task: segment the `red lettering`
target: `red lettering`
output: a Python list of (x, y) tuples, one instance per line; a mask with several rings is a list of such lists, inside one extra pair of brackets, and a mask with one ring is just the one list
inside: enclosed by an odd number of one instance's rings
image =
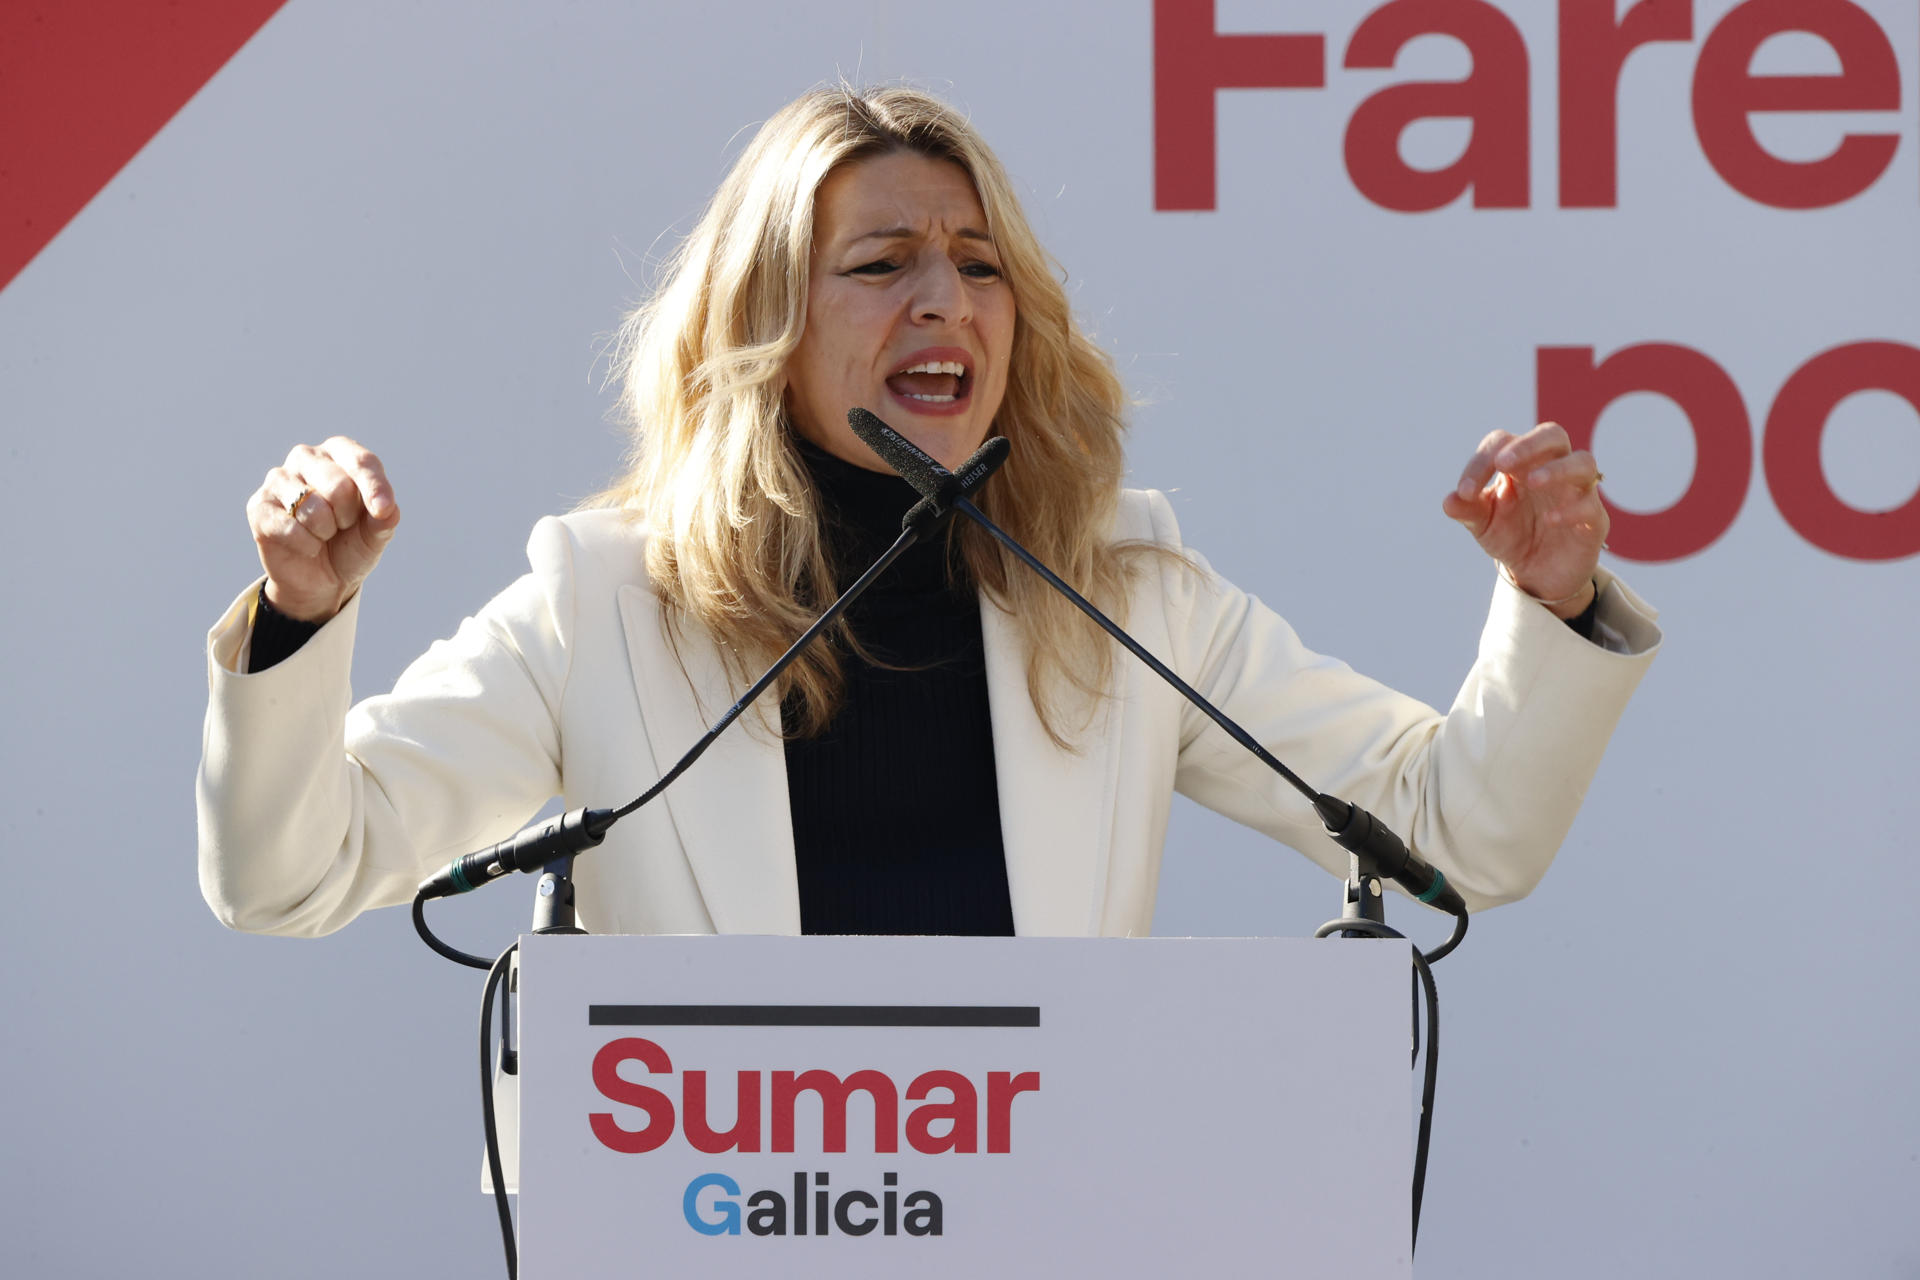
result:
[[(924, 1072), (910, 1083), (905, 1097), (910, 1101), (923, 1101), (936, 1089), (944, 1089), (952, 1096), (949, 1103), (926, 1101), (909, 1113), (906, 1123), (907, 1140), (914, 1150), (928, 1154), (952, 1152), (973, 1153), (977, 1152), (977, 1093), (971, 1081), (960, 1073), (946, 1070)], [(944, 1135), (933, 1135), (930, 1125), (943, 1119), (949, 1125)]]
[(1690, 420), (1696, 444), (1696, 465), (1688, 489), (1669, 509), (1651, 513), (1626, 511), (1606, 502), (1610, 517), (1609, 549), (1623, 558), (1654, 562), (1676, 560), (1703, 550), (1729, 528), (1743, 504), (1751, 478), (1753, 448), (1749, 420), (1737, 387), (1713, 359), (1688, 347), (1653, 342), (1621, 349), (1596, 367), (1592, 347), (1542, 347), (1536, 352), (1537, 412), (1541, 421), (1557, 421), (1566, 429), (1576, 449), (1591, 448), (1595, 427), (1604, 409), (1620, 396), (1647, 391), (1672, 400)]
[(1692, 0), (1641, 0), (1616, 22), (1616, 0), (1559, 0), (1559, 197), (1562, 208), (1611, 208), (1617, 205), (1617, 95), (1620, 71), (1632, 50), (1652, 42), (1692, 40)]
[(852, 1072), (844, 1081), (830, 1072), (816, 1069), (797, 1074), (791, 1071), (775, 1071), (772, 1077), (772, 1152), (794, 1152), (794, 1105), (799, 1093), (813, 1091), (820, 1097), (822, 1110), (822, 1152), (843, 1154), (846, 1149), (847, 1105), (850, 1094), (857, 1090), (868, 1092), (874, 1104), (875, 1153), (892, 1153), (898, 1150), (898, 1101), (893, 1080), (880, 1071), (869, 1069)]
[[(1376, 205), (1402, 212), (1424, 212), (1448, 205), (1471, 186), (1475, 208), (1523, 208), (1529, 204), (1529, 69), (1525, 43), (1514, 24), (1485, 0), (1393, 0), (1364, 19), (1349, 43), (1344, 64), (1347, 68), (1391, 68), (1403, 46), (1419, 35), (1449, 35), (1466, 45), (1474, 61), (1471, 75), (1459, 82), (1417, 82), (1386, 87), (1362, 102), (1350, 119), (1345, 138), (1345, 163), (1358, 190)], [(1469, 143), (1459, 159), (1439, 171), (1417, 170), (1406, 164), (1399, 151), (1400, 134), (1414, 121), (1426, 118), (1467, 118), (1472, 122)]]
[(987, 1147), (989, 1154), (1003, 1154), (1010, 1152), (1011, 1119), (1010, 1112), (1014, 1097), (1021, 1092), (1038, 1091), (1040, 1087), (1040, 1074), (1035, 1070), (1013, 1075), (1006, 1072), (990, 1072), (988, 1076), (988, 1104)]
[(608, 1112), (589, 1113), (591, 1131), (602, 1144), (618, 1153), (637, 1154), (657, 1149), (671, 1137), (674, 1125), (674, 1109), (671, 1100), (657, 1090), (626, 1080), (617, 1073), (620, 1063), (638, 1060), (650, 1073), (663, 1074), (673, 1071), (667, 1053), (656, 1044), (643, 1038), (631, 1037), (608, 1042), (594, 1057), (591, 1076), (598, 1091), (609, 1100), (638, 1108), (647, 1113), (648, 1123), (640, 1130), (627, 1130)]
[(1221, 35), (1215, 31), (1215, 0), (1154, 0), (1154, 138), (1156, 210), (1213, 210), (1216, 206), (1216, 92), (1225, 89), (1276, 88), (1319, 88), (1324, 86), (1324, 37), (1319, 35), (1253, 34)]
[(1889, 342), (1861, 342), (1831, 349), (1813, 357), (1791, 375), (1775, 399), (1766, 423), (1762, 450), (1764, 471), (1774, 500), (1784, 519), (1809, 542), (1833, 554), (1857, 560), (1882, 561), (1920, 554), (1920, 491), (1893, 511), (1862, 511), (1843, 502), (1828, 485), (1821, 461), (1821, 435), (1835, 407), (1849, 395), (1868, 390), (1888, 391), (1903, 398), (1920, 414), (1920, 349)]
[(735, 1122), (730, 1130), (720, 1134), (709, 1127), (707, 1111), (707, 1073), (701, 1069), (684, 1072), (682, 1106), (684, 1131), (690, 1145), (702, 1152), (717, 1153), (736, 1149), (743, 1152), (757, 1152), (760, 1148), (760, 1071), (737, 1072)]
[[(1706, 158), (1726, 183), (1751, 199), (1777, 208), (1806, 209), (1836, 205), (1862, 192), (1884, 172), (1898, 146), (1898, 134), (1850, 134), (1824, 159), (1808, 162), (1784, 161), (1766, 150), (1753, 134), (1749, 114), (1762, 111), (1880, 111), (1900, 108), (1899, 68), (1886, 36), (1870, 16), (1848, 0), (1748, 0), (1730, 12), (1704, 42), (1695, 71), (1692, 96), (1694, 123)], [(1784, 32), (1803, 32), (1820, 38), (1834, 49), (1842, 66), (1838, 75), (1754, 76), (1749, 71), (1754, 54), (1768, 38)]]

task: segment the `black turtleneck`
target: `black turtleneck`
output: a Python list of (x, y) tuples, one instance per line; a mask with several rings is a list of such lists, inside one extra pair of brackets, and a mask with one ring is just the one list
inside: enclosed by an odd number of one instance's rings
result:
[[(1012, 935), (1013, 921), (1003, 850), (978, 598), (941, 536), (908, 551), (848, 610), (848, 625), (874, 658), (899, 670), (842, 654), (846, 697), (827, 729), (815, 738), (788, 737), (786, 755), (803, 932), (813, 934), (913, 934)], [(838, 589), (852, 582), (898, 537), (901, 517), (919, 496), (893, 474), (866, 471), (802, 442), (801, 455), (820, 493)]]

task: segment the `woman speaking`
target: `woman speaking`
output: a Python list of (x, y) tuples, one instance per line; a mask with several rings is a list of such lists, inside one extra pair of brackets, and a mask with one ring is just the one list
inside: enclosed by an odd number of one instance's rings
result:
[[(1219, 578), (1181, 539), (1164, 496), (1121, 489), (1124, 392), (1108, 358), (1083, 334), (995, 156), (956, 112), (922, 93), (817, 90), (787, 106), (760, 129), (622, 337), (622, 402), (634, 439), (628, 472), (586, 509), (535, 526), (528, 572), (407, 669), (391, 693), (350, 706), (349, 665), (364, 583), (395, 533), (401, 506), (376, 454), (346, 438), (294, 449), (247, 504), (264, 573), (210, 632), (210, 706), (198, 788), (201, 888), (218, 917), (234, 928), (309, 936), (337, 929), (363, 909), (410, 900), (419, 881), (455, 857), (511, 835), (548, 801), (611, 807), (647, 788), (896, 536), (915, 493), (850, 431), (848, 409), (866, 407), (950, 468), (994, 433), (1011, 441), (1011, 459), (976, 498), (983, 510), (1314, 785), (1371, 809), (1480, 908), (1528, 893), (1565, 835), (1618, 716), (1660, 641), (1651, 611), (1597, 564), (1607, 527), (1594, 460), (1553, 425), (1483, 439), (1442, 506), (1498, 564), (1498, 582), (1476, 662), (1444, 715), (1306, 649), (1280, 616)], [(1344, 874), (1346, 861), (1307, 803), (972, 524), (957, 523), (905, 554), (694, 768), (576, 866), (581, 923), (596, 932), (686, 932), (1125, 935), (1149, 933), (1171, 797), (1178, 790)]]

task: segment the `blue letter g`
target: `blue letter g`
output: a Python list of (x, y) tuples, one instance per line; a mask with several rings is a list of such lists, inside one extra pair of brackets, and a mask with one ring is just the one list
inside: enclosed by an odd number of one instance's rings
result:
[(718, 1188), (727, 1195), (738, 1197), (741, 1187), (732, 1179), (720, 1173), (709, 1173), (695, 1178), (688, 1186), (683, 1197), (683, 1213), (688, 1224), (697, 1231), (707, 1235), (740, 1234), (741, 1220), (739, 1205), (732, 1200), (716, 1199), (713, 1207), (719, 1210), (718, 1219), (707, 1219), (700, 1216), (698, 1200), (701, 1192), (708, 1188)]

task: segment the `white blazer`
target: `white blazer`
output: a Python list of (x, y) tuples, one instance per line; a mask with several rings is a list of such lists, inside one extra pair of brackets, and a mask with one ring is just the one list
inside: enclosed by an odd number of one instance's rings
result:
[[(309, 936), (336, 930), (365, 908), (409, 901), (419, 881), (457, 856), (509, 836), (557, 793), (568, 807), (622, 805), (666, 771), (735, 698), (711, 639), (690, 630), (673, 646), (643, 569), (643, 534), (617, 511), (541, 520), (528, 543), (531, 570), (408, 668), (391, 693), (348, 706), (358, 596), (292, 657), (262, 673), (244, 675), (251, 587), (209, 633), (210, 700), (198, 786), (200, 885), (213, 912), (235, 929)], [(1511, 586), (1497, 585), (1475, 664), (1445, 715), (1306, 649), (1280, 616), (1200, 565), (1152, 564), (1139, 577), (1125, 621), (1134, 635), (1312, 784), (1371, 809), (1442, 870), (1476, 909), (1525, 895), (1546, 869), (1573, 819), (1612, 729), (1661, 640), (1651, 608), (1603, 572), (1600, 620), (1612, 647), (1587, 642)], [(1051, 743), (1027, 695), (1023, 633), (1014, 619), (983, 601), (982, 622), (1006, 865), (1018, 934), (1138, 936), (1150, 931), (1171, 796), (1176, 790), (1294, 847), (1340, 876), (1348, 864), (1302, 799), (1131, 656), (1117, 652), (1110, 695), (1072, 753)], [(798, 933), (800, 917), (783, 747), (765, 717), (749, 713), (661, 798), (619, 824), (576, 867), (581, 923), (594, 932)], [(1115, 536), (1181, 546), (1170, 506), (1158, 492), (1124, 493)]]

